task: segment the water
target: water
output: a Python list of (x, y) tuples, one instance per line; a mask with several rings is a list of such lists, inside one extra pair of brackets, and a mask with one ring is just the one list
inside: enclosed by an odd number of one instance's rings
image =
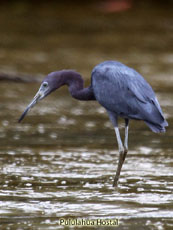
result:
[[(143, 18), (147, 10), (142, 8), (116, 15), (104, 15), (95, 11), (87, 5), (84, 14), (79, 6), (71, 6), (74, 11), (72, 15), (70, 8), (64, 16), (64, 5), (53, 8), (46, 6), (39, 8), (33, 8), (29, 5), (2, 6), (0, 15), (1, 31), (0, 64), (1, 70), (10, 73), (26, 73), (40, 75), (56, 69), (65, 68), (74, 68), (83, 74), (88, 85), (91, 70), (95, 64), (107, 59), (116, 59), (134, 67), (143, 74), (155, 90), (169, 123), (169, 127), (166, 134), (153, 134), (143, 122), (132, 121), (130, 125), (129, 150), (126, 161), (123, 167), (118, 189), (114, 189), (112, 185), (118, 159), (118, 153), (114, 131), (103, 108), (95, 102), (82, 102), (74, 100), (70, 97), (66, 87), (59, 90), (38, 104), (28, 115), (22, 124), (18, 124), (17, 120), (38, 89), (39, 83), (23, 84), (1, 82), (0, 87), (1, 96), (0, 101), (0, 221), (1, 229), (69, 229), (69, 227), (60, 226), (60, 218), (99, 219), (119, 219), (119, 226), (115, 229), (149, 229), (168, 230), (173, 228), (173, 178), (172, 137), (173, 111), (172, 102), (173, 98), (172, 89), (173, 84), (172, 71), (173, 57), (170, 48), (172, 25), (170, 10), (165, 8), (147, 9), (148, 18)], [(123, 136), (124, 122), (120, 122), (120, 128)], [(14, 20), (11, 25), (7, 15), (10, 14)], [(110, 229), (110, 227), (102, 227), (102, 229)], [(150, 15), (154, 15), (151, 21)], [(100, 229), (99, 225), (94, 229)], [(77, 20), (80, 15), (81, 21)]]

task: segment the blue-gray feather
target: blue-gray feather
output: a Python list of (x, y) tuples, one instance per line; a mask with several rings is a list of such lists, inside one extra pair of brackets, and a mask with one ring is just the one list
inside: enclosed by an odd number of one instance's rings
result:
[(133, 69), (128, 67), (121, 63), (114, 61), (107, 61), (98, 65), (93, 69), (92, 74), (92, 87), (97, 101), (109, 111), (113, 112), (117, 116), (131, 119), (144, 120), (151, 130), (155, 132), (164, 132), (165, 128), (168, 124), (164, 118), (163, 113), (154, 92), (151, 87), (143, 77)]

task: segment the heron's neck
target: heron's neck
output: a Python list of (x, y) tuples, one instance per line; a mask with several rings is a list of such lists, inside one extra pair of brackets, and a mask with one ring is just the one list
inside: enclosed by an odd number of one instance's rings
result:
[(86, 88), (84, 88), (84, 80), (82, 78), (80, 74), (74, 71), (71, 71), (67, 74), (69, 75), (64, 76), (64, 80), (65, 84), (67, 84), (69, 88), (69, 91), (72, 97), (79, 100), (96, 100), (94, 95), (92, 87), (90, 86)]

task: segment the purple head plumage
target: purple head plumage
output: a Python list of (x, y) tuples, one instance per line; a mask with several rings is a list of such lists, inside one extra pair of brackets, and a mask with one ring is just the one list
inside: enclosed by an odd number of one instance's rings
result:
[(63, 81), (62, 72), (64, 71), (55, 71), (57, 72), (53, 72), (47, 75), (43, 81), (38, 91), (29, 105), (28, 105), (23, 113), (19, 119), (18, 122), (21, 122), (24, 118), (30, 109), (35, 106), (38, 102), (44, 98), (52, 92), (57, 89), (61, 86), (63, 85)]

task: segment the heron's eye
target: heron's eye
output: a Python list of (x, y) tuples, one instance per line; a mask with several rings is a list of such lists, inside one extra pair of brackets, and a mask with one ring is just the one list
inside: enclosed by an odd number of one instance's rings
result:
[(47, 84), (49, 83), (45, 82), (41, 85), (45, 88), (49, 85)]

